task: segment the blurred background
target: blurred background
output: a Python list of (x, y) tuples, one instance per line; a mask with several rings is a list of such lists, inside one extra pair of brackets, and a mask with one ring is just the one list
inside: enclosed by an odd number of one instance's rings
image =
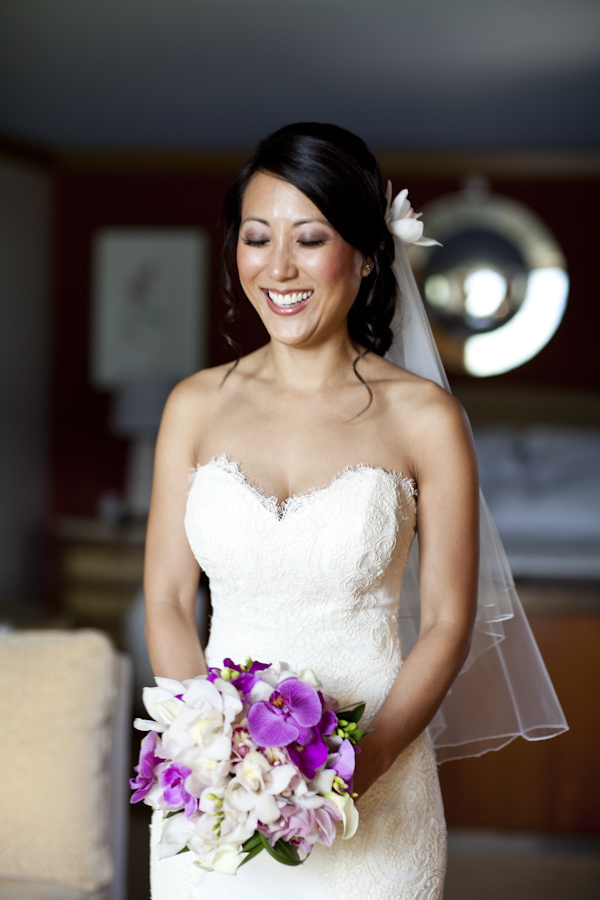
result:
[[(525, 606), (572, 730), (551, 742), (519, 743), (480, 759), (447, 763), (440, 771), (452, 839), (447, 898), (591, 897), (600, 872), (600, 789), (596, 756), (600, 738), (597, 692), (600, 675), (600, 433), (598, 217), (600, 206), (600, 5), (594, 0), (372, 0), (368, 5), (354, 0), (85, 0), (2, 0), (0, 17), (0, 620), (6, 628), (94, 626), (134, 657), (136, 692), (150, 678), (143, 640), (141, 573), (154, 439), (166, 393), (181, 376), (232, 357), (218, 331), (223, 311), (218, 284), (223, 193), (256, 140), (284, 124), (300, 120), (331, 121), (359, 133), (375, 152), (396, 193), (403, 187), (444, 249), (422, 253), (413, 260), (454, 391), (466, 406), (475, 430), (484, 488), (510, 558)], [(147, 896), (145, 848), (146, 810), (135, 810), (131, 823), (130, 900)], [(265, 340), (261, 324), (245, 309), (233, 334), (245, 353)], [(204, 584), (199, 593), (199, 628), (206, 632), (209, 597)]]

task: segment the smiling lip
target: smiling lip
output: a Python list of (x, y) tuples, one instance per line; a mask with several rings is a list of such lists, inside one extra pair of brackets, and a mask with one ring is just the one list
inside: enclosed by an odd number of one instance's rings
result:
[(263, 288), (264, 293), (269, 307), (272, 311), (280, 315), (292, 315), (297, 313), (306, 307), (312, 296), (313, 290), (299, 291), (295, 291), (291, 290), (279, 292)]

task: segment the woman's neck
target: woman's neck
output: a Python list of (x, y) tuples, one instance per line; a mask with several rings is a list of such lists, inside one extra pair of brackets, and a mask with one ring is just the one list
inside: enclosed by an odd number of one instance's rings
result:
[(288, 390), (292, 393), (310, 393), (340, 386), (355, 378), (352, 365), (362, 349), (353, 343), (346, 332), (338, 338), (332, 338), (320, 345), (309, 347), (295, 347), (272, 340), (263, 348), (262, 377), (277, 383), (279, 387)]

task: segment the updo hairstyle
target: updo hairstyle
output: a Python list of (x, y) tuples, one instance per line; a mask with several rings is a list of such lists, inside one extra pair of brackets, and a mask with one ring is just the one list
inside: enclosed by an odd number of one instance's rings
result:
[(395, 308), (396, 282), (393, 272), (394, 242), (384, 220), (385, 198), (381, 188), (381, 175), (378, 163), (364, 142), (352, 133), (338, 126), (318, 123), (298, 123), (281, 128), (261, 141), (250, 159), (245, 163), (227, 192), (223, 207), (227, 230), (222, 256), (221, 286), (227, 308), (223, 331), (230, 345), (235, 346), (225, 331), (238, 315), (241, 290), (237, 273), (236, 255), (243, 197), (252, 176), (263, 171), (291, 183), (311, 200), (345, 241), (360, 251), (374, 265), (371, 273), (362, 279), (361, 286), (348, 317), (349, 335), (356, 343), (382, 356), (388, 350), (392, 340), (391, 323)]

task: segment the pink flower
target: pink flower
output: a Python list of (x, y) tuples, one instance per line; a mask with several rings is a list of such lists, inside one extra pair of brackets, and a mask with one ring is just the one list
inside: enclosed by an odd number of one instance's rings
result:
[(337, 756), (332, 766), (338, 776), (351, 786), (355, 768), (357, 747), (356, 751), (349, 739), (344, 739), (338, 749)]
[(335, 821), (341, 820), (341, 814), (332, 802), (324, 800), (323, 805), (315, 809), (308, 809), (295, 804), (286, 804), (280, 811), (282, 817), (268, 830), (261, 828), (268, 838), (270, 845), (274, 846), (280, 839), (291, 842), (301, 851), (308, 854), (316, 842), (331, 846), (335, 837)]

